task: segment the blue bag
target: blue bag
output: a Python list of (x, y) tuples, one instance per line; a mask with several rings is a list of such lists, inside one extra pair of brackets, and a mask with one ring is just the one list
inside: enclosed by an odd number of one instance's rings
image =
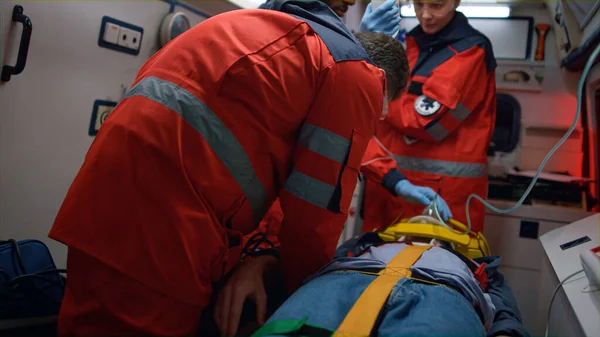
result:
[(21, 241), (9, 240), (0, 242), (0, 319), (10, 319), (52, 316), (58, 315), (64, 292), (66, 280), (61, 274), (67, 271), (57, 269), (48, 248), (43, 242), (36, 240), (25, 240)]

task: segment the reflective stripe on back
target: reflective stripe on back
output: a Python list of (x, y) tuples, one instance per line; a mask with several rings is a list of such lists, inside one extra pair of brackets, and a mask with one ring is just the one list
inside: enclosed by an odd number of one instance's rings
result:
[(300, 132), (298, 140), (298, 145), (305, 147), (312, 151), (341, 164), (345, 163), (350, 147), (350, 141), (347, 139), (330, 131), (311, 124), (304, 124)]
[(247, 155), (240, 143), (214, 112), (195, 96), (186, 90), (170, 82), (154, 77), (146, 77), (125, 93), (124, 99), (136, 96), (141, 96), (156, 102), (179, 114), (189, 125), (199, 132), (233, 177), (244, 193), (253, 212), (255, 224), (259, 224), (269, 207), (268, 203), (268, 196), (265, 188), (259, 180)]
[(486, 164), (459, 162), (454, 162), (441, 160), (427, 159), (406, 156), (394, 155), (397, 163), (400, 170), (404, 170), (443, 175), (462, 178), (481, 178), (487, 176), (487, 168)]

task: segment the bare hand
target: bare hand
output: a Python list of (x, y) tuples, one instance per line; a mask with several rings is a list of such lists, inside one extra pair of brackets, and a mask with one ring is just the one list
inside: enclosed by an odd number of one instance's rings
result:
[(214, 319), (222, 336), (236, 336), (244, 303), (248, 299), (253, 300), (256, 305), (257, 323), (262, 326), (265, 322), (265, 318), (267, 309), (267, 298), (265, 289), (264, 278), (265, 273), (271, 270), (276, 265), (278, 261), (274, 256), (265, 255), (252, 258), (239, 264), (233, 271), (231, 276), (226, 282), (224, 286), (218, 295), (214, 315)]

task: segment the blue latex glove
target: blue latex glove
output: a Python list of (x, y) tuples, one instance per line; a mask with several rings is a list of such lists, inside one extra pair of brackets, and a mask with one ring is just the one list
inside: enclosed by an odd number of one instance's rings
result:
[(397, 183), (394, 189), (397, 195), (403, 198), (409, 202), (420, 204), (428, 206), (434, 199), (437, 194), (437, 200), (436, 202), (438, 211), (444, 222), (448, 221), (453, 216), (446, 202), (433, 190), (431, 188), (414, 185), (405, 179)]
[(374, 11), (372, 9), (371, 3), (368, 4), (364, 15), (361, 20), (359, 31), (364, 32), (373, 32), (382, 33), (392, 37), (400, 30), (399, 24), (400, 22), (399, 10), (395, 5), (395, 0), (388, 0), (382, 4)]

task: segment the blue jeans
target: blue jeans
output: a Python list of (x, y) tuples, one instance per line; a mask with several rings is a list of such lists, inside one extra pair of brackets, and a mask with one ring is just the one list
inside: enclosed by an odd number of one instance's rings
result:
[[(378, 336), (384, 337), (411, 336), (487, 336), (484, 327), (473, 306), (457, 291), (447, 287), (422, 283), (407, 279), (402, 279), (395, 285), (381, 313), (375, 330)], [(300, 319), (308, 317), (305, 323), (335, 331), (358, 298), (376, 276), (350, 271), (334, 271), (311, 281), (298, 290), (269, 318), (268, 322), (285, 319)]]

